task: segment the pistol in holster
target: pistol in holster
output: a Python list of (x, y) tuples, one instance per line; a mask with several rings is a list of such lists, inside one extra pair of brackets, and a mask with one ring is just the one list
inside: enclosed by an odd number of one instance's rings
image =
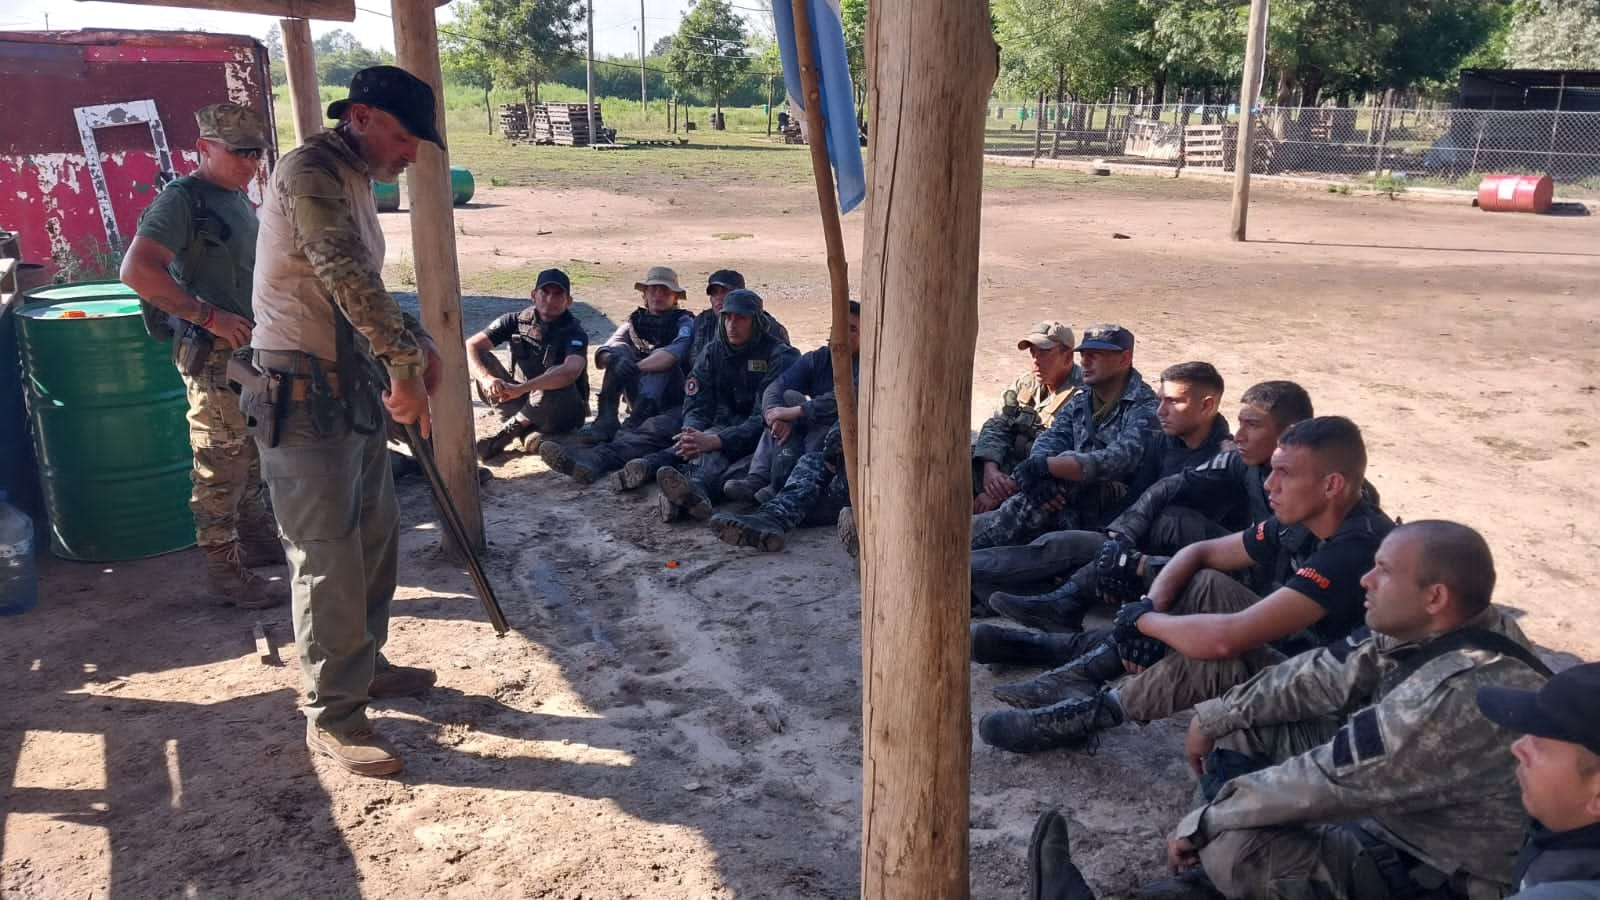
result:
[(242, 348), (230, 357), (227, 367), (227, 376), (231, 386), (236, 386), (240, 396), (240, 408), (245, 417), (247, 430), (262, 447), (272, 448), (278, 445), (280, 426), (288, 411), (290, 379), (277, 372), (259, 369), (252, 360), (249, 348)]
[(175, 337), (173, 341), (173, 362), (182, 374), (189, 377), (196, 377), (203, 371), (214, 346), (214, 335), (209, 331), (192, 322), (174, 318), (175, 326)]

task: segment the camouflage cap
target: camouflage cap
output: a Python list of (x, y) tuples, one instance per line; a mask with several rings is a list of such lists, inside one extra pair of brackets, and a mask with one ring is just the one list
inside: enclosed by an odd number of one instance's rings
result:
[(1019, 350), (1031, 347), (1040, 350), (1047, 350), (1060, 345), (1072, 349), (1076, 342), (1074, 332), (1069, 326), (1057, 321), (1045, 321), (1035, 325), (1019, 340), (1017, 345)]
[(218, 141), (231, 150), (267, 150), (271, 146), (262, 117), (252, 109), (233, 103), (217, 103), (196, 110), (195, 116), (201, 139)]

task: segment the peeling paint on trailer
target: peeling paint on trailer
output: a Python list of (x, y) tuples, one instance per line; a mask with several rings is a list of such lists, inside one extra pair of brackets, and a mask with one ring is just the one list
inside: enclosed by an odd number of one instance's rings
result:
[[(6, 129), (0, 129), (0, 228), (18, 232), (24, 259), (43, 262), (47, 256), (60, 265), (101, 256), (135, 231), (138, 216), (154, 196), (163, 172), (181, 174), (193, 171), (198, 162), (193, 109), (227, 99), (258, 109), (272, 128), (273, 118), (265, 47), (251, 37), (184, 32), (95, 30), (72, 32), (0, 32), (0, 83), (6, 84)], [(266, 177), (266, 166), (260, 179), (249, 186), (250, 199), (259, 204)]]

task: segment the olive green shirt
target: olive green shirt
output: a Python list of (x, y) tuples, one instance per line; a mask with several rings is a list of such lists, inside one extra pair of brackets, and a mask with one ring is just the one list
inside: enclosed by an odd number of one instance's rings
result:
[[(252, 309), (252, 274), (254, 266), (258, 224), (253, 208), (243, 191), (226, 189), (196, 176), (183, 176), (164, 188), (139, 219), (136, 235), (154, 241), (175, 255), (167, 269), (173, 278), (199, 298), (232, 313), (254, 320)], [(213, 223), (202, 235), (195, 234), (196, 203), (208, 210)], [(192, 279), (183, 277), (190, 247), (196, 241), (200, 247)]]

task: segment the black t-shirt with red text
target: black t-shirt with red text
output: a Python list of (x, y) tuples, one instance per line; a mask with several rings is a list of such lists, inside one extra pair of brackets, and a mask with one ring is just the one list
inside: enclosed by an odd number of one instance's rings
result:
[(1278, 570), (1288, 572), (1281, 585), (1305, 595), (1324, 609), (1324, 617), (1308, 628), (1320, 646), (1343, 639), (1355, 628), (1363, 625), (1365, 592), (1359, 581), (1373, 566), (1375, 553), (1385, 536), (1393, 529), (1394, 523), (1378, 508), (1363, 500), (1349, 512), (1332, 535), (1320, 541), (1300, 526), (1283, 526), (1274, 515), (1244, 532), (1245, 548), (1253, 561), (1270, 567), (1284, 560), (1287, 564)]

